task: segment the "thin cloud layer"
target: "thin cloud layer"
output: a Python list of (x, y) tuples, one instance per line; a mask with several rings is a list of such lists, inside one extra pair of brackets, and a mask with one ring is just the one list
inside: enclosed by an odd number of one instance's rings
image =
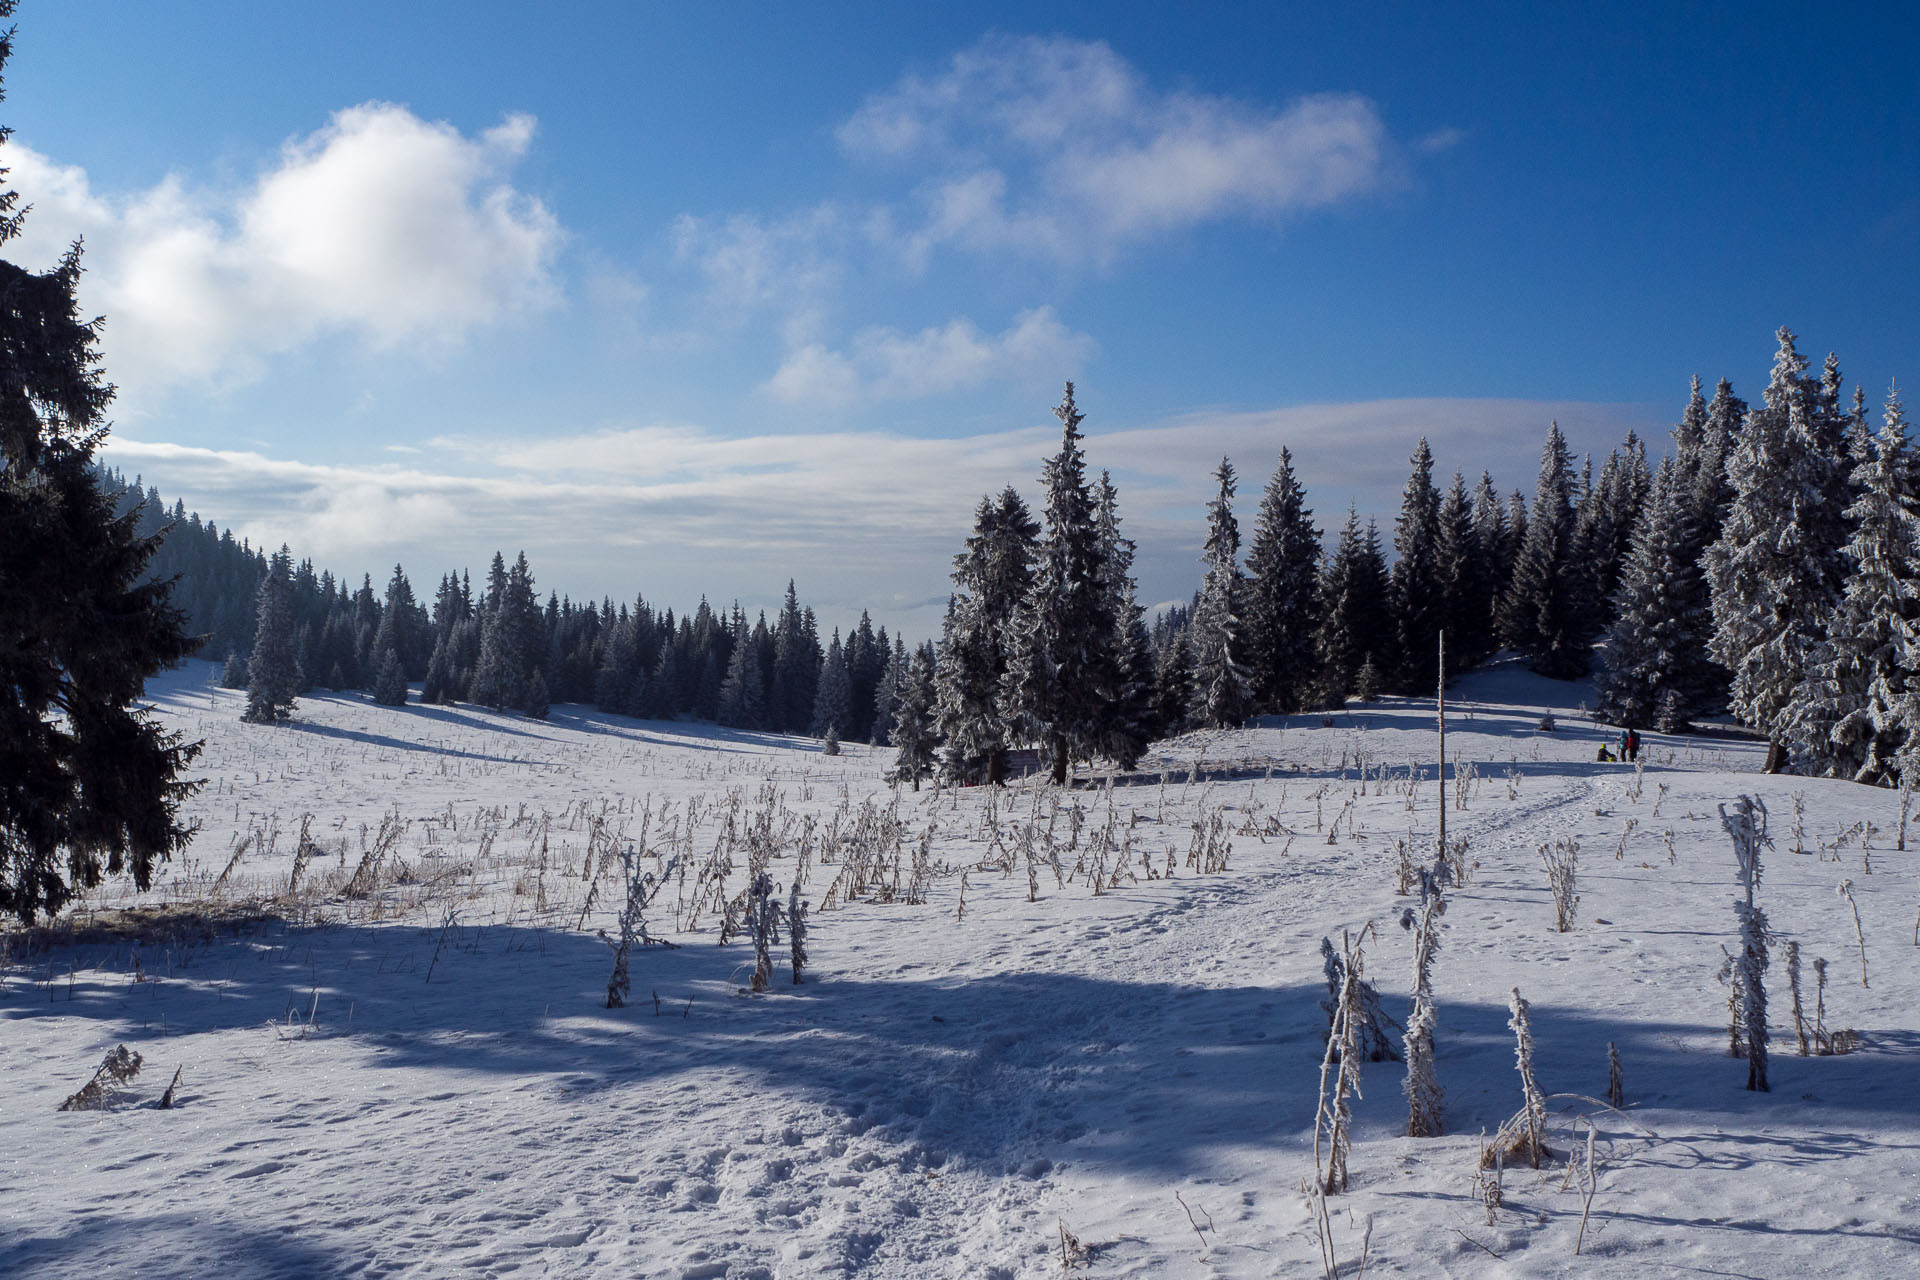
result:
[[(872, 607), (876, 617), (923, 636), (937, 632), (949, 567), (980, 496), (1014, 483), (1038, 509), (1040, 464), (1058, 445), (1058, 425), (1049, 419), (1013, 430), (937, 440), (863, 431), (728, 436), (687, 425), (656, 425), (544, 439), (441, 438), (403, 464), (336, 466), (114, 437), (107, 458), (264, 546), (288, 542), (323, 565), (349, 574), (402, 561), (419, 580), (454, 566), (479, 567), (495, 548), (527, 550), (544, 586), (590, 598), (633, 592), (684, 606), (705, 592), (757, 606), (776, 602), (788, 576), (795, 577), (830, 625)], [(1282, 446), (1291, 448), (1321, 526), (1336, 527), (1350, 501), (1390, 528), (1415, 442), (1424, 433), (1436, 442), (1439, 471), (1490, 469), (1501, 488), (1531, 491), (1547, 420), (1557, 418), (1575, 446), (1603, 452), (1645, 417), (1626, 406), (1498, 400), (1401, 400), (1240, 413), (1206, 413), (1128, 429), (1103, 431), (1097, 398), (1089, 404), (1088, 465), (1114, 473), (1127, 533), (1138, 541), (1142, 599), (1182, 598), (1195, 586), (1210, 470), (1224, 454), (1240, 468), (1243, 530)]]
[(1395, 147), (1374, 103), (1361, 95), (1332, 93), (1302, 97), (1279, 110), (1216, 96), (1157, 90), (1105, 43), (1052, 38), (991, 36), (955, 56), (942, 73), (929, 77), (908, 75), (889, 91), (870, 97), (837, 133), (850, 156), (914, 167), (927, 174), (915, 195), (916, 215), (880, 224), (909, 261), (923, 265), (934, 251), (950, 247), (979, 252), (1013, 250), (1065, 261), (1109, 258), (1131, 243), (1219, 218), (1273, 216), (1330, 205), (1371, 192), (1384, 182)]
[(519, 114), (473, 138), (393, 104), (369, 103), (337, 112), (323, 129), (286, 143), (273, 166), (237, 193), (192, 189), (176, 175), (128, 197), (98, 195), (81, 167), (60, 165), (16, 141), (4, 148), (12, 182), (33, 209), (16, 251), (28, 262), (49, 263), (75, 238), (86, 238), (82, 305), (109, 318), (102, 344), (115, 380), (136, 399), (173, 387), (243, 381), (259, 376), (264, 358), (340, 333), (380, 350), (412, 343), (446, 349), (474, 329), (552, 305), (559, 295), (550, 269), (563, 235), (557, 219), (539, 200), (511, 187), (506, 177), (532, 141), (534, 120)]

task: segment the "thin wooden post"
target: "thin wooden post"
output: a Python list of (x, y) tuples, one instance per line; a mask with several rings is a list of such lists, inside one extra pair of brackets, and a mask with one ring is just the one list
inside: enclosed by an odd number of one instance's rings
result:
[(1438, 657), (1439, 673), (1436, 699), (1439, 751), (1439, 822), (1438, 826), (1439, 856), (1442, 861), (1447, 857), (1446, 820), (1447, 803), (1445, 734), (1446, 730), (1444, 699), (1445, 665), (1444, 630), (1438, 635)]

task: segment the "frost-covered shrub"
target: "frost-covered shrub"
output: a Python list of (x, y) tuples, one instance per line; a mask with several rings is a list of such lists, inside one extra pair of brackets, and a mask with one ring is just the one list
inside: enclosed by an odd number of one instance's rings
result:
[[(1378, 993), (1373, 985), (1356, 975), (1353, 997), (1358, 1011), (1351, 1034), (1364, 1060), (1372, 1062), (1399, 1060), (1400, 1055), (1394, 1050), (1388, 1028), (1398, 1025), (1383, 1011)], [(1329, 1018), (1328, 1034), (1330, 1042), (1336, 1039), (1340, 1024), (1347, 975), (1345, 955), (1331, 944), (1330, 938), (1323, 936), (1321, 951), (1329, 998), (1321, 1003)]]
[(1579, 843), (1571, 838), (1540, 846), (1538, 852), (1546, 868), (1555, 909), (1556, 931), (1564, 933), (1572, 929), (1579, 898), (1576, 889), (1576, 872)]

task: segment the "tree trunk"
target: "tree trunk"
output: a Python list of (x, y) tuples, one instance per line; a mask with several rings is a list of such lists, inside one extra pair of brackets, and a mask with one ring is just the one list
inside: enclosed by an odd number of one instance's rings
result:
[(1059, 734), (1054, 737), (1052, 768), (1054, 785), (1063, 787), (1066, 785), (1069, 766), (1068, 744), (1064, 734)]
[(1777, 774), (1783, 772), (1788, 762), (1787, 752), (1783, 744), (1777, 741), (1770, 741), (1764, 769), (1767, 774)]

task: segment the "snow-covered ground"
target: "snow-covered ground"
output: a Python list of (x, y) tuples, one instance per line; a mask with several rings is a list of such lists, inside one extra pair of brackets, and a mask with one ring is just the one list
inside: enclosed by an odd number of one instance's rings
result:
[[(307, 698), (290, 728), (250, 727), (200, 663), (150, 689), (165, 720), (207, 743), (195, 846), (142, 900), (112, 884), (77, 913), (72, 937), (41, 948), (15, 934), (0, 992), (0, 1275), (554, 1275), (1015, 1277), (1059, 1274), (1063, 1230), (1082, 1243), (1092, 1276), (1321, 1275), (1323, 1247), (1305, 1202), (1326, 1020), (1320, 942), (1374, 924), (1365, 970), (1401, 1019), (1412, 980), (1396, 841), (1430, 856), (1438, 810), (1431, 703), (1403, 701), (1160, 745), (1143, 785), (896, 793), (880, 780), (891, 753), (698, 726), (635, 721), (562, 706), (546, 724), (477, 711)], [(1578, 690), (1503, 669), (1467, 677), (1449, 706), (1449, 745), (1448, 834), (1470, 840), (1468, 883), (1450, 891), (1434, 975), (1446, 1136), (1408, 1139), (1400, 1063), (1364, 1067), (1347, 1194), (1326, 1201), (1341, 1275), (1378, 1275), (1920, 1275), (1920, 903), (1912, 853), (1896, 852), (1900, 797), (1841, 783), (1759, 775), (1760, 748), (1738, 737), (1647, 738), (1645, 771), (1600, 762)], [(1743, 792), (1765, 801), (1774, 840), (1757, 900), (1772, 918), (1772, 1093), (1752, 1094), (1727, 1046), (1727, 992), (1714, 975), (1736, 938), (1734, 857), (1717, 808)], [(750, 995), (751, 944), (722, 944), (705, 869), (728, 848), (737, 891), (756, 841), (813, 904), (806, 983)], [(1531, 1002), (1540, 1085), (1551, 1094), (1605, 1096), (1609, 1041), (1625, 1066), (1625, 1114), (1573, 1096), (1553, 1099), (1552, 1167), (1507, 1169), (1493, 1221), (1477, 1192), (1479, 1141), (1520, 1107), (1506, 1000), (1516, 985)], [(622, 885), (617, 851), (634, 841), (652, 867), (685, 856), (648, 911), (649, 928), (678, 945), (634, 952), (629, 1006), (604, 1007)], [(1797, 1056), (1783, 956), (1797, 939), (1810, 1016), (1816, 956), (1828, 961), (1824, 1020), (1863, 1039), (1847, 1056)], [(145, 1068), (107, 1111), (56, 1110), (117, 1043), (144, 1054)], [(1579, 841), (1577, 922), (1559, 934), (1538, 847)], [(164, 903), (236, 918), (271, 899), (272, 918), (208, 931), (190, 914), (146, 918), (137, 944), (114, 909)], [(1578, 1258), (1584, 1191), (1564, 1159), (1580, 1116), (1597, 1129), (1597, 1186)], [(857, 847), (891, 851), (851, 902)], [(179, 1068), (178, 1107), (153, 1106)], [(308, 852), (291, 893), (303, 818)]]

